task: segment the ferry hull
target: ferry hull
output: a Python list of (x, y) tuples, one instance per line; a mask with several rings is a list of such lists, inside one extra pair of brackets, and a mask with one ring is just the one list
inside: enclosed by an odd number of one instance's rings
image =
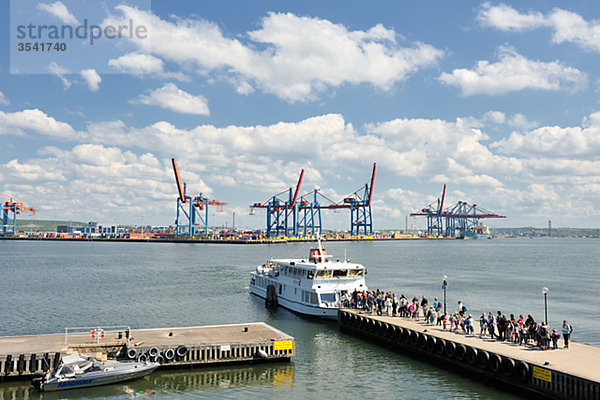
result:
[[(334, 320), (337, 320), (338, 308), (334, 307), (328, 308), (315, 306), (305, 305), (278, 295), (277, 297), (278, 305), (289, 310), (299, 314), (322, 318)], [(254, 285), (249, 285), (250, 293), (254, 294), (263, 299), (266, 299), (266, 290), (265, 290)]]

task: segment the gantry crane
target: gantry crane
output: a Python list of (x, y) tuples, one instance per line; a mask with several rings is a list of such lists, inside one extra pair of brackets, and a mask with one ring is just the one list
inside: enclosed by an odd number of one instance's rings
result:
[(227, 203), (216, 200), (210, 200), (200, 192), (197, 196), (190, 190), (191, 196), (187, 194), (188, 189), (186, 183), (181, 181), (176, 159), (172, 158), (172, 164), (179, 195), (177, 199), (177, 211), (175, 223), (175, 227), (176, 235), (180, 235), (187, 230), (187, 236), (197, 236), (201, 233), (208, 235), (208, 206), (216, 206), (220, 207), (219, 212), (223, 212), (223, 206)]
[(5, 197), (9, 199), (2, 204), (2, 228), (3, 235), (12, 234), (14, 235), (16, 232), (16, 216), (25, 211), (30, 212), (33, 217), (38, 210), (32, 207), (25, 206), (23, 203), (17, 201), (11, 196), (1, 193), (0, 194)]
[[(263, 203), (255, 203), (250, 206), (250, 213), (253, 214), (255, 209), (267, 209), (266, 216), (267, 220), (266, 225), (266, 236), (271, 237), (292, 236), (296, 237), (299, 235), (298, 214), (299, 209), (298, 196), (304, 174), (304, 170), (302, 168), (298, 182), (294, 191), (292, 187), (271, 197)], [(281, 196), (288, 193), (288, 199), (284, 200)]]
[(444, 185), (441, 199), (436, 200), (418, 212), (411, 213), (410, 216), (427, 216), (427, 233), (429, 236), (442, 237), (463, 237), (465, 231), (470, 230), (479, 225), (481, 219), (494, 218), (506, 218), (506, 216), (496, 214), (485, 209), (475, 204), (470, 204), (466, 202), (460, 201), (444, 209), (444, 205), (446, 190), (446, 183)]

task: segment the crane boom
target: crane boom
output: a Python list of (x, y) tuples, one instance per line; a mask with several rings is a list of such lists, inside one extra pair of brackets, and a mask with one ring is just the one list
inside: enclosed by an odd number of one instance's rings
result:
[(302, 183), (303, 177), (305, 171), (306, 170), (302, 169), (294, 195), (293, 199), (290, 205), (290, 207), (293, 207), (295, 204), (297, 200), (298, 194)]
[(175, 158), (172, 158), (172, 164), (174, 172), (176, 182), (180, 198), (180, 199), (183, 203), (187, 203), (186, 202), (183, 186), (180, 177), (178, 168), (177, 163)]
[(374, 163), (373, 168), (371, 182), (369, 189), (369, 196), (367, 206), (369, 206), (371, 205), (373, 190), (374, 183), (375, 179), (376, 169), (376, 163)]

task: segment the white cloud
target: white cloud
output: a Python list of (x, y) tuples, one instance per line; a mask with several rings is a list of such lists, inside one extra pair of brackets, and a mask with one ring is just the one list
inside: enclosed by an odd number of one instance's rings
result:
[(8, 99), (5, 97), (4, 92), (3, 94), (0, 90), (0, 104), (4, 105), (8, 105), (9, 103)]
[(585, 49), (597, 52), (600, 52), (600, 21), (597, 20), (587, 21), (579, 14), (558, 8), (553, 9), (550, 13), (544, 15), (539, 12), (530, 12), (526, 14), (521, 13), (510, 6), (503, 4), (496, 6), (491, 6), (490, 3), (484, 3), (479, 11), (478, 18), (482, 26), (487, 26), (506, 31), (520, 31), (529, 30), (541, 27), (550, 27), (553, 31), (552, 42), (559, 44), (565, 42), (571, 42)]
[(44, 135), (65, 139), (70, 139), (76, 136), (75, 130), (68, 124), (57, 120), (49, 116), (39, 109), (28, 109), (11, 113), (7, 113), (0, 111), (0, 134), (23, 134), (28, 131)]
[(596, 158), (600, 151), (600, 113), (593, 113), (583, 121), (581, 127), (570, 127), (546, 126), (524, 133), (513, 132), (508, 138), (504, 138), (492, 144), (491, 147), (499, 149), (504, 154), (517, 154), (531, 156), (542, 156), (549, 159), (562, 158)]
[(37, 8), (45, 11), (59, 18), (64, 24), (74, 25), (79, 23), (75, 17), (61, 1), (57, 1), (51, 4), (41, 3), (37, 4)]
[(552, 62), (532, 61), (519, 54), (511, 47), (500, 47), (498, 51), (499, 61), (495, 63), (483, 60), (478, 62), (473, 69), (454, 69), (452, 73), (442, 73), (438, 79), (446, 84), (459, 87), (464, 97), (478, 94), (497, 95), (525, 89), (550, 90), (562, 90), (573, 92), (581, 90), (587, 86), (587, 75), (575, 68), (566, 66), (557, 61)]
[(48, 65), (48, 69), (52, 74), (56, 76), (61, 80), (63, 84), (65, 89), (68, 89), (72, 84), (65, 76), (65, 75), (70, 73), (70, 71), (54, 62), (53, 62)]
[(189, 79), (186, 75), (180, 72), (170, 72), (164, 71), (164, 60), (149, 54), (137, 53), (128, 53), (118, 58), (109, 60), (108, 64), (121, 72), (134, 75), (150, 75), (165, 79), (176, 79), (180, 81), (188, 81)]
[(203, 115), (210, 115), (207, 99), (200, 95), (194, 96), (180, 89), (174, 83), (167, 83), (161, 88), (151, 91), (149, 95), (141, 95), (137, 100), (137, 102), (148, 105), (154, 105), (180, 113)]
[(527, 14), (522, 14), (513, 8), (504, 4), (493, 6), (487, 2), (482, 5), (477, 17), (481, 25), (496, 28), (507, 31), (522, 31), (546, 25), (545, 17), (539, 12), (530, 12)]
[(95, 69), (86, 69), (81, 71), (81, 75), (85, 80), (87, 84), (89, 89), (94, 92), (99, 90), (99, 84), (102, 80), (100, 76), (96, 71)]
[[(153, 14), (126, 6), (118, 6), (124, 20), (133, 19), (149, 26), (153, 54), (186, 67), (194, 67), (202, 75), (210, 74), (233, 84), (240, 94), (250, 93), (255, 87), (290, 102), (313, 100), (328, 89), (348, 84), (368, 83), (381, 90), (389, 90), (397, 83), (405, 80), (420, 69), (433, 65), (443, 56), (443, 52), (430, 45), (418, 42), (403, 46), (398, 44), (399, 36), (394, 30), (377, 25), (365, 31), (352, 31), (342, 25), (321, 18), (302, 17), (289, 13), (270, 13), (262, 20), (260, 29), (246, 33), (249, 40), (226, 37), (217, 24), (202, 20), (176, 19), (172, 22), (161, 19)], [(138, 40), (137, 44), (142, 52), (149, 53), (148, 40)], [(103, 22), (115, 24), (120, 22), (112, 17)]]

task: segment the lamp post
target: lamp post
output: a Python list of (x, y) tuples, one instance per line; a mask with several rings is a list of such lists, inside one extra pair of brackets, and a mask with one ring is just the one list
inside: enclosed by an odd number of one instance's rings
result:
[(544, 296), (544, 302), (545, 316), (545, 320), (546, 324), (549, 324), (548, 320), (548, 316), (547, 299), (547, 295), (549, 291), (550, 290), (546, 287), (542, 287), (542, 292)]
[(447, 275), (444, 275), (442, 276), (443, 282), (442, 288), (444, 292), (444, 314), (446, 314), (446, 299), (447, 281)]

